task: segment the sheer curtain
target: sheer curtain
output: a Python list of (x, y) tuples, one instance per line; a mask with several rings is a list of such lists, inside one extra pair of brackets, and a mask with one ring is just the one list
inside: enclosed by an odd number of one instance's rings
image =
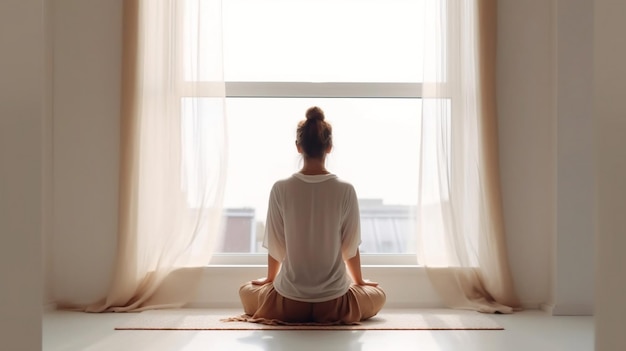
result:
[(496, 0), (443, 0), (426, 2), (425, 20), (427, 36), (424, 61), (424, 77), (420, 157), (420, 176), (418, 216), (418, 260), (425, 265), (432, 284), (449, 307), (490, 312), (512, 313), (519, 306), (508, 264), (502, 212), (499, 176), (495, 79)]
[(92, 312), (140, 310), (150, 308), (177, 307), (186, 303), (194, 294), (193, 288), (200, 278), (200, 267), (208, 263), (222, 217), (222, 195), (225, 180), (226, 158), (224, 87), (222, 68), (220, 0), (125, 0), (124, 5), (124, 43), (121, 127), (121, 155), (118, 254), (112, 286), (104, 300), (85, 309)]

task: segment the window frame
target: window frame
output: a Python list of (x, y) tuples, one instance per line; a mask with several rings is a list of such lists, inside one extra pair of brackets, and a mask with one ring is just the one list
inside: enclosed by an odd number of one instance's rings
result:
[(226, 98), (422, 98), (422, 83), (400, 83), (384, 82), (380, 83), (356, 82), (333, 82), (327, 83), (305, 82), (225, 82), (226, 90)]
[[(394, 99), (422, 99), (424, 86), (429, 83), (415, 82), (302, 82), (263, 81), (185, 81), (182, 64), (177, 73), (180, 83), (179, 98), (213, 98), (222, 96), (226, 99), (241, 98), (261, 98), (265, 99), (278, 98), (343, 98)], [(266, 253), (214, 253), (208, 265), (213, 266), (253, 266), (266, 264)], [(419, 266), (416, 254), (374, 254), (362, 253), (362, 264), (370, 266)], [(183, 50), (179, 47), (177, 51), (179, 62), (183, 62)], [(177, 9), (182, 12), (182, 5)]]
[[(357, 82), (327, 82), (323, 83), (309, 82), (225, 82), (225, 98), (312, 98), (370, 98), (393, 99), (403, 98), (420, 99), (422, 95), (422, 83), (397, 83), (385, 82), (381, 83)], [(208, 266), (250, 266), (266, 264), (266, 253), (214, 253)], [(372, 254), (362, 253), (362, 261), (363, 265), (384, 266), (418, 266), (416, 254)], [(198, 84), (197, 82), (185, 82), (191, 87), (180, 97), (214, 97), (216, 83), (208, 82)]]

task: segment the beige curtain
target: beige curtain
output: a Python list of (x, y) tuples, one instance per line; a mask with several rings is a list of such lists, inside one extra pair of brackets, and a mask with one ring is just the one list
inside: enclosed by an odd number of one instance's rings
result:
[(420, 191), (418, 211), (418, 259), (426, 268), (432, 283), (448, 307), (489, 312), (511, 313), (520, 306), (513, 284), (508, 263), (503, 221), (499, 175), (495, 80), (496, 0), (443, 0), (439, 1), (426, 1), (426, 32), (428, 38), (425, 42), (422, 135), (420, 151)]
[(208, 264), (222, 216), (222, 194), (224, 187), (226, 167), (224, 89), (222, 66), (220, 1), (210, 0), (125, 0), (124, 5), (124, 44), (121, 125), (121, 156), (118, 253), (112, 286), (104, 300), (85, 309), (90, 312), (113, 311), (133, 311), (145, 309), (182, 306), (194, 297), (194, 288), (199, 280), (202, 266)]

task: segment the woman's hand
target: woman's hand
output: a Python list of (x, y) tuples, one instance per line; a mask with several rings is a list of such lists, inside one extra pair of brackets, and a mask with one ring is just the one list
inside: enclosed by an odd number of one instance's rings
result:
[(355, 283), (356, 285), (365, 286), (371, 286), (375, 287), (379, 285), (377, 282), (373, 282), (367, 279), (365, 279)]
[(250, 282), (254, 285), (264, 285), (273, 281), (274, 280), (267, 277), (263, 277), (265, 278), (261, 278), (254, 280), (253, 280)]
[(261, 278), (254, 280), (250, 281), (254, 285), (264, 285), (268, 283), (273, 282), (280, 269), (281, 265), (281, 263), (268, 254), (268, 262), (267, 277)]

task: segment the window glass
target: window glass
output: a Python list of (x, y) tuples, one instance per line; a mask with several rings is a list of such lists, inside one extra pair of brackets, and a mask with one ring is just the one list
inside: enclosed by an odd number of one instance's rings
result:
[(224, 50), (224, 77), (226, 81), (311, 82), (421, 82), (423, 67), (422, 61), (423, 39), (422, 32), (423, 0), (263, 0), (228, 0), (223, 2)]
[[(269, 192), (275, 180), (288, 177), (299, 170), (303, 162), (295, 147), (296, 124), (303, 119), (307, 108), (316, 105), (322, 108), (333, 127), (334, 148), (327, 158), (327, 169), (355, 186), (360, 204), (363, 242), (361, 247), (362, 253), (408, 253), (416, 251), (413, 238), (413, 208), (417, 201), (421, 99), (363, 99), (229, 98), (227, 102), (228, 173), (225, 194), (225, 226), (218, 250), (224, 252), (263, 252), (261, 245), (264, 230)], [(211, 127), (206, 127), (201, 132), (210, 133)], [(196, 102), (197, 106), (210, 105)], [(199, 141), (204, 136), (196, 134)], [(208, 98), (195, 98), (200, 101)]]

